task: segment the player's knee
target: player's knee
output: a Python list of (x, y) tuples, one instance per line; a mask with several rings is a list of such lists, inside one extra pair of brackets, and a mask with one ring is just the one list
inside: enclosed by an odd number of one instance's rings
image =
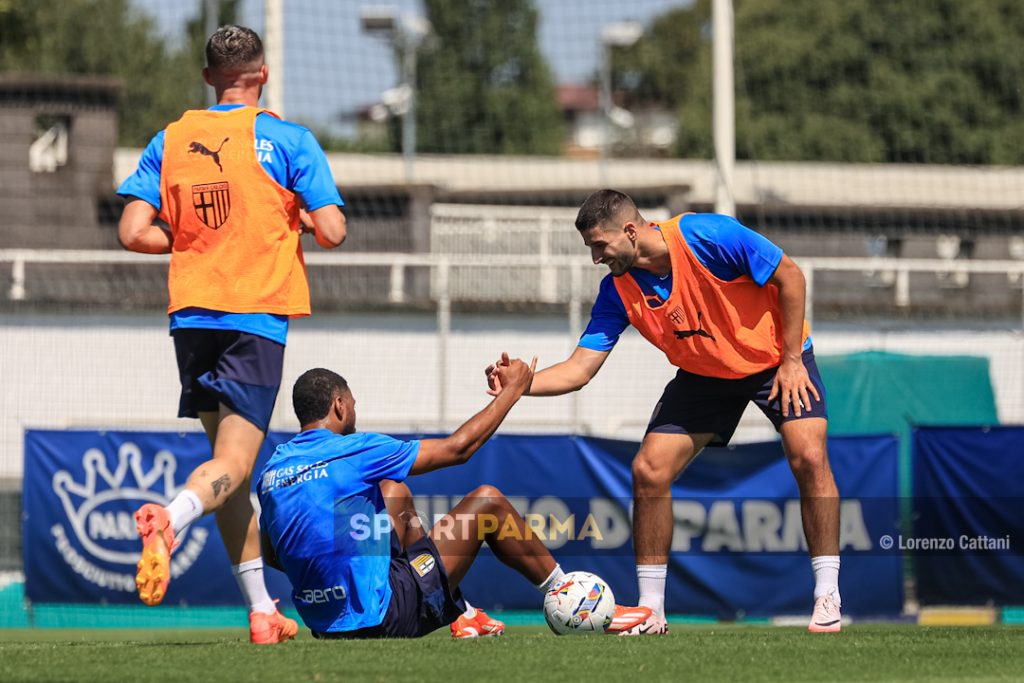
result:
[(667, 468), (662, 466), (641, 454), (636, 457), (632, 464), (632, 472), (634, 484), (639, 488), (656, 487), (661, 487), (671, 484), (672, 472)]
[(791, 468), (794, 474), (798, 478), (814, 478), (825, 472), (828, 466), (827, 451), (823, 446), (811, 446), (802, 449), (798, 452), (791, 455), (789, 459)]
[(503, 493), (496, 487), (492, 485), (481, 485), (472, 491), (467, 497), (473, 500), (479, 511), (496, 511), (508, 507), (509, 504)]
[(495, 486), (487, 484), (479, 486), (470, 493), (470, 496), (477, 499), (482, 499), (486, 501), (504, 501), (505, 498), (502, 492)]

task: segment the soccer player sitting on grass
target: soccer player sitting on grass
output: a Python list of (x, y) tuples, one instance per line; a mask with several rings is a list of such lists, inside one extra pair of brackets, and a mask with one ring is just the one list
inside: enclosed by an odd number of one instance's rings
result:
[[(297, 380), (293, 390), (293, 405), (302, 430), (294, 439), (278, 447), (258, 480), (264, 558), (287, 574), (293, 586), (293, 600), (302, 619), (317, 638), (420, 637), (456, 620), (465, 608), (458, 587), (485, 541), (499, 560), (518, 571), (543, 593), (557, 583), (564, 572), (500, 491), (491, 486), (477, 487), (426, 533), (414, 521), (407, 488), (396, 485), (407, 477), (466, 462), (491, 436), (532, 381), (534, 368), (516, 359), (500, 369), (502, 387), (488, 405), (447, 438), (401, 441), (376, 433), (356, 433), (355, 400), (344, 378), (326, 369), (310, 369)], [(621, 632), (649, 618), (650, 609), (618, 607), (609, 632)], [(382, 483), (392, 497), (389, 517)], [(501, 533), (512, 524), (517, 533)]]

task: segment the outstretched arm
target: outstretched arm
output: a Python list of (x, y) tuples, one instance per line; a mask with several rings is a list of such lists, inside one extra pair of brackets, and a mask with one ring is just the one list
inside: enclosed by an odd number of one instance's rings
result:
[(173, 243), (173, 237), (169, 231), (153, 223), (158, 214), (157, 209), (147, 202), (140, 199), (132, 199), (126, 203), (118, 227), (118, 238), (124, 249), (140, 253), (155, 254), (170, 253)]
[(502, 388), (488, 406), (472, 417), (450, 436), (444, 439), (425, 439), (421, 441), (419, 453), (409, 473), (414, 475), (464, 463), (490, 438), (515, 404), (530, 385), (536, 363), (536, 357), (529, 366), (517, 358), (498, 369)]
[[(611, 351), (599, 351), (577, 346), (569, 358), (536, 373), (526, 393), (531, 396), (555, 396), (577, 391), (587, 384), (598, 372)], [(502, 388), (498, 369), (509, 360), (507, 353), (503, 353), (502, 360), (487, 367), (485, 371), (488, 381), (488, 393), (495, 396)]]
[(791, 404), (795, 415), (800, 417), (803, 407), (810, 408), (810, 394), (817, 400), (821, 400), (817, 390), (811, 381), (802, 361), (803, 334), (806, 285), (804, 277), (798, 266), (784, 254), (778, 266), (768, 282), (775, 285), (779, 292), (779, 303), (781, 311), (783, 340), (782, 359), (768, 398), (769, 402), (779, 395), (783, 415), (788, 416)]

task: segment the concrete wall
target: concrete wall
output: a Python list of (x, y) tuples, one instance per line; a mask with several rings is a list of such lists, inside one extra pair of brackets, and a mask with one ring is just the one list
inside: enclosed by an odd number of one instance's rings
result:
[[(296, 377), (311, 366), (331, 367), (348, 378), (358, 399), (359, 428), (366, 430), (421, 431), (451, 430), (487, 403), (482, 369), (503, 350), (525, 357), (539, 355), (541, 367), (564, 358), (576, 343), (564, 317), (455, 315), (441, 365), (441, 344), (432, 315), (402, 314), (319, 315), (293, 323), (285, 362), (284, 387), (272, 420), (272, 429), (295, 429), (290, 407), (290, 388)], [(199, 429), (196, 421), (176, 419), (178, 383), (171, 338), (167, 335), (166, 318), (159, 314), (55, 315), (11, 314), (0, 321), (0, 479), (19, 478), (22, 471), (22, 436), (24, 428), (114, 428)], [(576, 395), (547, 399), (527, 398), (513, 411), (504, 429), (515, 432), (571, 431), (578, 424), (581, 432), (637, 440), (664, 385), (673, 374), (665, 359), (633, 331), (626, 335), (592, 384)], [(1024, 335), (1010, 331), (872, 330), (819, 327), (814, 334), (819, 356), (871, 349), (910, 353), (983, 355), (989, 358), (1001, 421), (1024, 423)], [(743, 441), (771, 439), (774, 432), (756, 410), (748, 412), (736, 438)]]
[[(117, 116), (114, 107), (117, 84), (109, 79), (88, 77), (45, 80), (22, 80), (3, 76), (0, 80), (0, 214), (3, 218), (3, 229), (0, 233), (0, 247), (48, 248), (109, 248), (116, 244), (116, 233), (111, 226), (101, 226), (98, 220), (99, 198), (109, 196), (113, 182), (113, 156), (117, 138)], [(52, 172), (33, 172), (29, 167), (29, 149), (39, 133), (37, 119), (49, 116), (67, 117), (69, 123), (67, 163)]]

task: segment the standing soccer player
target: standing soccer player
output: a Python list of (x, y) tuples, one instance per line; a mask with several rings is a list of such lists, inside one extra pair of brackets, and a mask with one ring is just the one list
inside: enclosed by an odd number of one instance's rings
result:
[[(667, 633), (664, 604), (668, 557), (673, 531), (671, 484), (704, 447), (727, 445), (749, 401), (754, 401), (775, 426), (799, 488), (803, 526), (815, 575), (814, 606), (809, 631), (840, 631), (839, 556), (839, 497), (826, 453), (827, 418), (824, 387), (816, 366), (808, 326), (804, 318), (805, 282), (800, 269), (776, 245), (727, 216), (711, 214), (683, 214), (661, 224), (645, 221), (628, 195), (607, 189), (593, 193), (580, 208), (575, 224), (595, 263), (607, 265), (611, 272), (601, 283), (588, 327), (570, 358), (536, 373), (528, 393), (535, 396), (554, 396), (581, 389), (596, 375), (624, 329), (631, 324), (679, 369), (656, 404), (640, 449), (632, 464), (634, 507), (633, 530), (641, 605), (652, 608), (652, 618), (623, 635)], [(496, 365), (487, 369), (491, 393), (501, 388)], [(507, 355), (497, 365), (507, 364)]]
[[(137, 170), (117, 191), (127, 200), (119, 225), (119, 238), (125, 249), (145, 253), (172, 253), (169, 273), (170, 323), (182, 383), (178, 417), (199, 418), (211, 444), (214, 456), (191, 473), (185, 488), (165, 507), (147, 503), (135, 515), (143, 546), (136, 579), (140, 600), (149, 605), (159, 604), (167, 592), (175, 535), (202, 515), (214, 512), (237, 580), (250, 610), (250, 639), (256, 643), (274, 643), (294, 637), (298, 624), (280, 614), (265, 588), (257, 522), (249, 497), (251, 474), (270, 419), (279, 388), (289, 318), (310, 314), (309, 294), (300, 242), (301, 231), (314, 231), (317, 243), (326, 249), (340, 245), (346, 237), (346, 221), (339, 208), (343, 203), (322, 150), (308, 129), (286, 122), (257, 104), (268, 73), (259, 36), (248, 28), (227, 25), (214, 32), (206, 46), (205, 81), (216, 90), (217, 104), (209, 109), (189, 111), (153, 138), (143, 153)], [(166, 230), (152, 222), (159, 217), (170, 227)]]

